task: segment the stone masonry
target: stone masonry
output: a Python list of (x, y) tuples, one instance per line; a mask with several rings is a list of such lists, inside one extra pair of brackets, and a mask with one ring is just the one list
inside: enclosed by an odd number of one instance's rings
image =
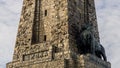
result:
[[(23, 5), (20, 20), (19, 27), (17, 35), (15, 48), (14, 51), (13, 58), (12, 62), (11, 62), (7, 64), (7, 68), (110, 68), (110, 63), (108, 62), (106, 62), (94, 56), (89, 54), (87, 55), (82, 55), (78, 53), (77, 42), (76, 36), (77, 38), (81, 31), (81, 28), (87, 20), (86, 17), (90, 18), (89, 19), (88, 23), (89, 21), (93, 26), (94, 30), (93, 32), (95, 37), (99, 42), (99, 36), (97, 24), (96, 14), (95, 9), (94, 0), (90, 0), (87, 4), (85, 0), (23, 0)], [(88, 16), (87, 13), (86, 8), (88, 8)], [(86, 7), (86, 5), (89, 5), (89, 7)]]

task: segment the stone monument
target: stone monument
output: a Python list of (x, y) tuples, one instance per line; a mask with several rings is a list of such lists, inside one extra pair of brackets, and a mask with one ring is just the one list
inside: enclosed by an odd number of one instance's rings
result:
[[(19, 27), (17, 35), (15, 48), (14, 51), (13, 58), (12, 62), (7, 63), (7, 68), (111, 68), (111, 66), (109, 62), (107, 62), (107, 61), (104, 49), (100, 43), (99, 38), (96, 15), (95, 9), (94, 0), (23, 0), (23, 5), (20, 20)], [(88, 30), (86, 30), (90, 27), (92, 27)]]

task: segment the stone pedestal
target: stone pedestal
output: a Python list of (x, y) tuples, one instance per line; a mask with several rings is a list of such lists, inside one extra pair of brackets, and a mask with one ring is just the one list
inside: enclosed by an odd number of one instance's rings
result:
[(66, 58), (56, 59), (43, 61), (37, 60), (31, 61), (17, 62), (11, 62), (7, 64), (7, 68), (111, 68), (111, 64), (108, 62), (106, 62), (92, 55), (88, 55), (90, 54), (86, 55), (78, 55), (78, 57), (77, 58), (73, 58), (65, 59)]
[(79, 62), (81, 62), (79, 64), (81, 65), (78, 65), (78, 68), (111, 68), (111, 64), (108, 62), (106, 62), (92, 55), (88, 54), (89, 55), (80, 55), (80, 57), (78, 61)]

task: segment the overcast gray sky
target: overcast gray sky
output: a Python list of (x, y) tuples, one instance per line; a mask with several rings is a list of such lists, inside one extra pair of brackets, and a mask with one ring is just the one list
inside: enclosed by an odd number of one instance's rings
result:
[[(100, 36), (101, 42), (103, 45), (105, 47), (108, 59), (112, 64), (112, 68), (120, 68), (119, 66), (120, 64), (120, 43), (119, 45), (120, 37), (120, 12), (119, 14), (120, 8), (120, 0), (95, 0), (97, 13), (97, 17), (99, 29)], [(0, 68), (5, 68), (5, 64), (8, 62), (12, 60), (12, 56), (14, 48), (15, 42), (17, 31), (19, 21), (20, 17), (21, 10), (22, 6), (22, 0), (0, 0)]]

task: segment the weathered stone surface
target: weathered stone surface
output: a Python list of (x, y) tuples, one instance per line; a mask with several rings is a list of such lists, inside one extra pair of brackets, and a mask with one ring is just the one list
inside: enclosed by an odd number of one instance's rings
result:
[(30, 61), (16, 62), (9, 63), (7, 64), (7, 68), (110, 68), (110, 63), (108, 62), (106, 62), (96, 57), (89, 54), (87, 55), (77, 55), (79, 56), (75, 59), (76, 58), (72, 59), (63, 59), (63, 58), (55, 60), (51, 60), (43, 61), (38, 60)]
[(92, 55), (88, 54), (86, 55), (80, 55), (79, 57), (79, 61), (78, 61), (80, 64), (81, 65), (80, 68), (111, 68), (111, 64), (108, 62), (106, 62)]
[[(13, 58), (12, 62), (11, 62), (7, 64), (7, 68), (105, 68), (106, 65), (109, 68), (110, 68), (110, 64), (101, 60), (98, 60), (98, 58), (89, 58), (92, 56), (79, 56), (78, 51), (77, 44), (79, 41), (75, 38), (79, 38), (80, 33), (81, 31), (81, 27), (84, 25), (86, 16), (85, 15), (86, 13), (85, 0), (23, 0), (23, 5), (18, 31), (15, 48), (14, 51)], [(94, 0), (90, 0), (89, 6), (88, 10), (89, 12), (88, 16), (90, 23), (94, 25), (95, 30), (93, 30), (94, 35), (97, 40), (98, 41), (99, 41), (98, 26), (97, 28), (96, 14), (95, 9)], [(93, 65), (97, 63), (101, 63), (96, 66), (96, 67)], [(104, 66), (100, 65), (103, 64), (103, 62), (105, 66)]]

